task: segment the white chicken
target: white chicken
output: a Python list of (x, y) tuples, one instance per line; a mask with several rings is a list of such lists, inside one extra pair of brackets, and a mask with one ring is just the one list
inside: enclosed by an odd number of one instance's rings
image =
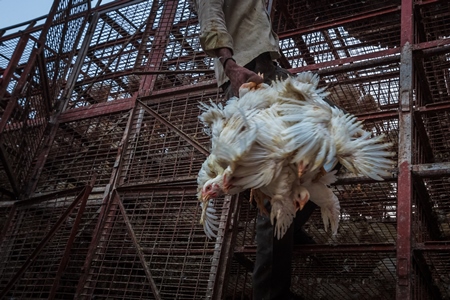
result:
[(321, 210), (321, 214), (324, 225), (325, 231), (327, 231), (329, 226), (331, 227), (331, 231), (333, 235), (336, 235), (338, 229), (340, 216), (340, 205), (339, 200), (337, 197), (329, 187), (333, 183), (336, 181), (336, 170), (329, 172), (324, 175), (320, 174), (321, 170), (318, 169), (312, 172), (307, 172), (300, 177), (300, 184), (308, 191), (310, 196), (309, 200), (313, 202), (319, 206)]
[[(326, 164), (330, 170), (339, 162), (354, 173), (365, 175), (377, 180), (390, 174), (385, 170), (392, 168), (393, 163), (390, 158), (393, 154), (387, 150), (391, 145), (382, 141), (382, 136), (371, 138), (371, 133), (364, 131), (361, 124), (354, 116), (347, 114), (323, 100), (327, 93), (318, 88), (319, 77), (310, 73), (302, 73), (294, 77), (274, 82), (271, 86), (263, 85), (253, 89), (251, 83), (247, 84), (241, 89), (240, 98), (231, 98), (225, 106), (202, 104), (203, 114), (199, 117), (207, 127), (211, 128), (212, 140), (212, 148), (209, 160), (199, 172), (199, 177), (207, 173), (206, 179), (199, 180), (199, 200), (205, 202), (224, 193), (235, 194), (250, 188), (256, 189), (268, 196), (272, 207), (270, 218), (275, 227), (274, 234), (280, 239), (292, 223), (296, 210), (310, 198), (321, 203), (323, 218), (326, 227), (330, 219), (332, 233), (336, 232), (339, 219), (339, 205), (337, 198), (327, 186), (333, 181), (334, 173), (320, 177)], [(203, 204), (203, 217), (208, 206)], [(208, 168), (216, 170), (208, 173)]]

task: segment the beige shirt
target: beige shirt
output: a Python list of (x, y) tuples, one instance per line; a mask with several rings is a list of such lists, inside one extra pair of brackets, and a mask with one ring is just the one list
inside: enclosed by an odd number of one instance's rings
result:
[[(200, 25), (200, 41), (203, 49), (210, 57), (215, 57), (214, 49), (225, 47), (230, 48), (233, 52), (233, 57), (239, 65), (244, 66), (262, 53), (269, 52), (273, 60), (279, 57), (279, 50), (278, 37), (273, 31), (271, 25), (270, 18), (267, 12), (265, 0), (196, 0), (196, 7)], [(216, 57), (215, 61), (215, 70), (218, 86), (220, 86), (228, 80), (218, 59)]]

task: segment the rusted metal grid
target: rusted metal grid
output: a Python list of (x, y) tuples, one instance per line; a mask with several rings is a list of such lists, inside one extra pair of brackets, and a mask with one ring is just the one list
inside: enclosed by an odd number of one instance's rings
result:
[[(89, 276), (82, 284), (81, 296), (88, 297), (131, 299), (203, 299), (208, 293), (212, 266), (218, 264), (218, 260), (213, 258), (221, 241), (207, 240), (202, 227), (198, 222), (201, 210), (196, 195), (196, 188), (149, 189), (135, 191), (139, 188), (128, 189), (121, 192), (117, 200), (118, 205), (113, 205), (108, 214), (110, 216), (103, 226), (99, 243), (95, 249), (94, 257), (88, 271)], [(216, 199), (217, 215), (229, 213), (222, 209), (223, 199)], [(153, 291), (152, 284), (154, 285), (160, 297), (158, 298)]]
[(424, 27), (419, 29), (419, 34), (423, 34), (419, 37), (425, 41), (443, 40), (449, 38), (450, 26), (450, 4), (446, 1), (429, 1), (429, 4), (420, 6), (420, 24)]
[[(80, 17), (74, 21), (69, 20), (70, 12), (78, 12), (80, 6), (84, 12), (88, 6), (80, 2), (75, 9), (66, 11), (69, 5), (67, 1), (59, 3), (58, 7), (54, 6), (44, 25), (39, 29), (32, 28), (33, 21), (22, 34), (16, 34), (0, 39), (1, 44), (5, 43), (5, 56), (3, 56), (8, 62), (3, 73), (0, 92), (2, 119), (7, 120), (3, 125), (1, 131), (2, 136), (0, 180), (3, 186), (8, 192), (10, 199), (19, 198), (25, 187), (33, 161), (38, 154), (50, 116), (57, 104), (60, 86), (55, 83), (67, 73), (71, 55), (62, 59), (62, 52), (72, 48), (76, 38), (70, 38), (65, 36), (78, 36), (80, 27), (73, 23), (85, 19)], [(19, 37), (16, 48), (13, 52), (8, 44), (14, 44)]]
[(96, 181), (98, 186), (104, 186), (109, 183), (113, 171), (113, 167), (118, 153), (118, 148), (123, 137), (125, 129), (130, 115), (129, 111), (74, 121), (60, 124), (53, 143), (40, 175), (35, 194), (45, 193), (82, 186), (94, 175), (96, 175)]
[[(84, 206), (82, 202), (87, 200), (81, 198), (83, 189), (79, 188), (63, 193), (66, 195), (52, 195), (46, 198), (24, 201), (15, 205), (15, 209), (9, 217), (8, 229), (5, 234), (5, 238), (0, 247), (0, 293), (4, 296), (10, 298), (48, 298), (51, 293), (57, 292), (57, 298), (64, 299), (64, 295), (73, 295), (81, 274), (80, 270), (83, 265), (92, 236), (92, 232), (100, 209), (101, 198), (91, 197)], [(76, 218), (80, 218), (79, 223)], [(70, 260), (66, 259), (70, 256)]]
[(320, 253), (309, 255), (304, 255), (300, 258), (295, 260), (293, 266), (292, 288), (293, 292), (299, 294), (308, 299), (381, 299), (395, 299), (395, 276), (396, 260), (394, 252), (389, 252), (378, 251), (374, 252), (350, 253)]
[[(420, 251), (416, 253), (416, 256), (419, 257), (419, 261), (420, 265), (418, 267), (425, 268), (428, 266), (433, 266), (426, 273), (428, 277), (427, 279), (429, 283), (427, 287), (431, 289), (430, 294), (436, 297), (433, 299), (438, 299), (439, 296), (442, 299), (450, 299), (450, 283), (448, 279), (448, 274), (450, 270), (450, 256), (448, 251), (443, 250), (437, 251)], [(416, 299), (430, 299), (428, 298), (422, 297)]]
[[(26, 182), (28, 173), (37, 150), (40, 146), (49, 117), (50, 103), (43, 96), (41, 86), (42, 78), (47, 76), (36, 66), (32, 69), (28, 87), (22, 95), (9, 99), (9, 101), (15, 102), (14, 108), (9, 112), (5, 112), (2, 118), (7, 118), (9, 123), (5, 125), (2, 134), (2, 155), (5, 161), (1, 165), (0, 176), (3, 187), (10, 191), (14, 191), (17, 197), (20, 190)], [(8, 106), (12, 106), (10, 102)], [(11, 188), (6, 187), (11, 186)]]
[[(127, 146), (120, 180), (121, 184), (139, 184), (153, 182), (163, 182), (191, 179), (195, 182), (199, 170), (208, 153), (210, 145), (210, 139), (203, 126), (199, 121), (198, 117), (201, 112), (199, 108), (199, 101), (208, 103), (210, 99), (215, 99), (217, 94), (216, 88), (209, 92), (190, 95), (171, 96), (150, 101), (146, 104), (142, 102), (136, 107)], [(156, 113), (158, 117), (154, 118)]]
[(179, 86), (188, 86), (215, 79), (213, 68), (213, 59), (207, 56), (201, 48), (199, 40), (199, 33), (200, 29), (194, 8), (189, 4), (194, 1), (181, 0), (178, 4), (173, 23), (168, 34), (161, 66), (155, 84), (155, 90), (161, 90)]
[(384, 51), (384, 57), (395, 55), (397, 50), (392, 48), (400, 46), (400, 18), (399, 7), (400, 1), (387, 0), (385, 1), (367, 1), (363, 2), (357, 1), (277, 1), (276, 11), (273, 21), (275, 31), (280, 35), (280, 46), (284, 57), (280, 60), (283, 66), (290, 68), (298, 68), (316, 64), (323, 68), (337, 60), (347, 62), (353, 58), (360, 56), (375, 57), (377, 52)]
[[(198, 209), (194, 179), (205, 154), (198, 149), (208, 149), (208, 140), (196, 118), (199, 112), (195, 102), (214, 95), (214, 91), (203, 94), (171, 96), (161, 99), (155, 97), (137, 104), (121, 162), (120, 185), (128, 186), (108, 212), (109, 218), (99, 230), (102, 238), (94, 252), (88, 252), (88, 244), (98, 220), (99, 202), (92, 209), (90, 217), (81, 223), (86, 225), (86, 239), (71, 248), (77, 256), (70, 266), (66, 282), (60, 284), (61, 298), (73, 296), (76, 285), (84, 298), (99, 294), (101, 298), (153, 298), (147, 268), (164, 297), (186, 299), (201, 298), (209, 291), (207, 275), (211, 269), (214, 244), (206, 240), (198, 223)], [(400, 41), (399, 1), (344, 1), (307, 3), (312, 7), (304, 7), (306, 1), (276, 2), (275, 27), (280, 34), (282, 51), (286, 58), (279, 61), (286, 67), (319, 69), (331, 92), (330, 99), (365, 120), (366, 128), (376, 134), (384, 133), (397, 149), (398, 123), (395, 114), (398, 104), (398, 48)], [(212, 79), (211, 62), (198, 48), (196, 20), (187, 3), (181, 0), (175, 8), (172, 22), (165, 18), (167, 5), (141, 2), (102, 11), (87, 54), (69, 106), (73, 108), (129, 97), (138, 90), (141, 78), (146, 75), (153, 81), (155, 94), (162, 94)], [(335, 238), (324, 231), (320, 214), (316, 211), (305, 228), (322, 248), (319, 254), (296, 250), (293, 290), (309, 299), (331, 298), (342, 299), (355, 293), (362, 299), (393, 298), (395, 287), (395, 253), (380, 248), (375, 251), (360, 250), (358, 255), (333, 252), (326, 244), (347, 245), (354, 250), (360, 242), (368, 247), (375, 242), (392, 248), (396, 240), (396, 182), (389, 180), (382, 182), (348, 180), (339, 182), (333, 189), (341, 200), (342, 215), (340, 231)], [(108, 184), (129, 115), (128, 111), (89, 119), (65, 121), (61, 124), (38, 186), (38, 193), (84, 185), (93, 173), (98, 173), (101, 188)], [(444, 107), (448, 102), (448, 54), (423, 51), (423, 75), (429, 85), (429, 100), (419, 96), (417, 120), (423, 120), (425, 134), (415, 136), (416, 141), (427, 135), (436, 162), (448, 162), (445, 121), (449, 110)], [(423, 178), (424, 192), (429, 195), (430, 203), (418, 202), (421, 194), (415, 196), (413, 214), (414, 236), (418, 242), (435, 240), (426, 210), (431, 211), (445, 240), (449, 231), (445, 197), (448, 193), (448, 175), (441, 178)], [(420, 41), (446, 40), (448, 36), (448, 3), (421, 0), (420, 9), (425, 35), (419, 37)], [(228, 295), (250, 295), (252, 251), (236, 251), (227, 287)], [(448, 298), (446, 258), (443, 251), (437, 252), (424, 251), (425, 264), (444, 299)], [(235, 247), (254, 247), (254, 224), (256, 209), (243, 201)], [(432, 286), (420, 261), (416, 257), (414, 279), (414, 299), (427, 299)], [(96, 142), (87, 144), (88, 155), (73, 169), (64, 165), (83, 148), (83, 133), (91, 141), (97, 137)], [(21, 293), (12, 288), (12, 296), (21, 296), (31, 291), (33, 297), (47, 298), (49, 287), (40, 282)], [(79, 271), (88, 253), (96, 255), (86, 271), (87, 277), (79, 280)], [(99, 95), (104, 88), (112, 95), (97, 102), (87, 91), (97, 90)], [(147, 64), (147, 56), (156, 57), (156, 69)], [(161, 51), (149, 50), (158, 36)], [(422, 148), (418, 163), (430, 162)], [(137, 28), (146, 21), (148, 12), (151, 28)], [(348, 66), (348, 62), (367, 64), (372, 67)], [(185, 179), (191, 186), (174, 187)], [(423, 107), (432, 103), (440, 103), (443, 107)], [(61, 76), (55, 65), (49, 64), (51, 70)], [(58, 173), (70, 179), (58, 182)], [(340, 63), (344, 71), (336, 72), (335, 66)], [(164, 182), (165, 186), (153, 187), (154, 182)], [(55, 36), (67, 34), (55, 28)], [(194, 271), (194, 265), (201, 266), (201, 272)], [(323, 265), (315, 265), (318, 256)], [(184, 236), (192, 233), (193, 240)], [(141, 187), (151, 183), (153, 188)], [(53, 265), (50, 257), (46, 265)], [(17, 288), (24, 288), (21, 280)], [(170, 27), (166, 33), (162, 27)], [(142, 70), (149, 73), (135, 73)]]
[(92, 36), (88, 35), (89, 43), (89, 48), (83, 60), (82, 67), (68, 105), (70, 109), (125, 98), (132, 97), (133, 93), (139, 90), (142, 76), (147, 75), (147, 84), (140, 88), (156, 91), (176, 87), (190, 85), (213, 80), (212, 59), (206, 56), (200, 47), (198, 37), (199, 28), (197, 18), (187, 1), (180, 1), (176, 7), (171, 1), (169, 6), (155, 1), (142, 1), (137, 3), (110, 9), (106, 11), (100, 12), (98, 20), (94, 25)]
[(90, 26), (93, 26), (92, 33), (88, 32), (84, 38), (84, 42), (89, 46), (85, 54), (80, 50), (77, 58), (82, 61), (81, 70), (78, 74), (73, 92), (70, 96), (67, 108), (76, 108), (123, 98), (128, 98), (139, 89), (140, 76), (131, 73), (135, 68), (139, 67), (148, 54), (148, 49), (152, 44), (146, 26), (150, 28), (152, 24), (147, 24), (152, 7), (152, 1), (143, 1), (127, 5), (109, 9), (103, 12), (99, 12), (98, 18), (92, 18)]
[[(20, 42), (21, 38), (24, 39), (30, 35), (36, 38), (38, 38), (40, 34), (40, 31), (37, 31), (29, 33), (24, 33), (20, 35), (6, 36), (0, 39), (2, 44), (1, 48), (0, 63), (0, 71), (3, 76), (2, 71), (6, 69), (9, 63), (13, 58), (15, 50), (18, 48), (18, 43)], [(1, 99), (1, 102), (6, 104), (6, 101), (12, 93), (21, 73), (29, 59), (32, 50), (36, 43), (34, 40), (27, 40), (23, 51), (20, 55), (17, 68), (7, 86), (5, 98)], [(0, 107), (0, 110), (3, 114), (4, 108), (3, 103)]]
[(433, 221), (437, 224), (439, 232), (435, 232), (435, 239), (429, 238), (429, 240), (435, 240), (438, 236), (439, 240), (450, 240), (450, 196), (449, 198), (450, 190), (450, 176), (443, 176), (438, 178), (427, 178), (423, 179), (425, 186), (427, 190), (432, 212), (430, 217), (434, 219), (429, 221)]

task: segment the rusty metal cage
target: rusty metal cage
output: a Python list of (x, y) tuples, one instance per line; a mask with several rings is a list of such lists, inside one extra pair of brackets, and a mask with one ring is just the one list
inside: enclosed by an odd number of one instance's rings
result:
[[(196, 176), (210, 148), (210, 139), (198, 119), (200, 101), (225, 102), (224, 96), (216, 85), (212, 59), (202, 51), (199, 41), (199, 23), (192, 2), (187, 0), (119, 0), (93, 4), (88, 0), (55, 0), (47, 16), (0, 30), (0, 299), (7, 299), (252, 299), (252, 274), (256, 250), (255, 240), (257, 209), (248, 202), (245, 195), (216, 199), (215, 204), (220, 220), (218, 237), (209, 241), (200, 224)], [(292, 292), (304, 299), (450, 299), (450, 3), (442, 0), (315, 0), (270, 1), (273, 28), (279, 37), (280, 52), (279, 65), (294, 73), (309, 71), (318, 73), (331, 101), (363, 120), (365, 128), (374, 135), (384, 135), (396, 154), (392, 176), (380, 182), (354, 176), (342, 169), (332, 189), (341, 204), (340, 226), (336, 236), (325, 230), (319, 211), (315, 211), (303, 228), (316, 244), (295, 246), (292, 267)]]

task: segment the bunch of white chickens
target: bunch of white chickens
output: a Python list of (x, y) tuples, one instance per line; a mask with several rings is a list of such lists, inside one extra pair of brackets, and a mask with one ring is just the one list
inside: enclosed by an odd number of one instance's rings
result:
[(356, 117), (328, 104), (324, 99), (327, 94), (324, 89), (318, 88), (319, 77), (307, 71), (285, 80), (273, 82), (271, 86), (264, 84), (257, 86), (252, 83), (241, 86), (239, 98), (233, 97), (224, 105), (212, 103), (208, 104), (201, 103), (202, 114), (199, 118), (211, 134), (212, 144), (211, 152), (203, 164), (198, 175), (198, 197), (201, 202), (202, 210), (201, 220), (206, 234), (209, 238), (216, 236), (218, 222), (212, 200), (224, 194), (236, 194), (248, 189), (256, 190), (258, 206), (264, 212), (264, 198), (271, 202), (270, 220), (275, 227), (274, 233), (277, 238), (281, 239), (293, 221), (297, 210), (302, 208), (308, 200), (315, 202), (320, 208), (326, 231), (330, 223), (332, 232), (336, 234), (339, 222), (340, 208), (338, 199), (328, 186), (336, 180), (334, 166), (339, 162), (351, 172), (379, 180), (391, 174), (387, 171), (394, 165), (391, 158), (394, 154), (387, 150), (393, 145), (383, 142), (384, 136), (372, 137), (371, 133), (364, 130), (361, 123)]

